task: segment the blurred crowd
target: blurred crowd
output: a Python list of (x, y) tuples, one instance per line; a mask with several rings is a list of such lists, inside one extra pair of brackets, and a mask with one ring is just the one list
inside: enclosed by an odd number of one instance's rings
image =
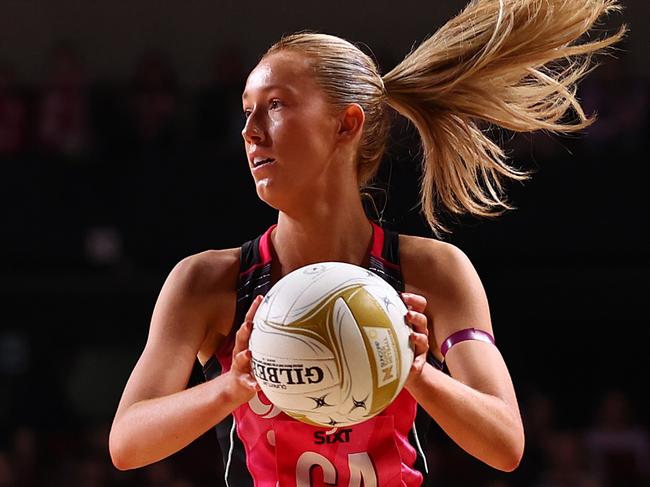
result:
[[(490, 469), (461, 450), (439, 431), (430, 431), (431, 445), (427, 452), (427, 463), (430, 474), (426, 486), (445, 487), (644, 487), (650, 485), (650, 436), (647, 426), (641, 419), (644, 412), (635, 410), (628, 397), (619, 390), (610, 390), (585, 413), (584, 426), (579, 428), (563, 425), (556, 400), (541, 391), (533, 391), (522, 397), (522, 413), (527, 435), (526, 453), (520, 467), (513, 473), (501, 473)], [(0, 487), (70, 486), (99, 487), (127, 486), (150, 487), (202, 487), (223, 486), (221, 460), (214, 432), (210, 431), (184, 450), (158, 463), (132, 471), (120, 472), (111, 465), (107, 447), (108, 423), (97, 423), (78, 428), (40, 430), (24, 425), (13, 428), (0, 446)]]
[(6, 212), (5, 227), (10, 229), (2, 243), (3, 250), (19, 268), (82, 267), (89, 265), (111, 265), (132, 257), (142, 266), (168, 264), (162, 257), (190, 245), (190, 225), (195, 228), (217, 213), (242, 181), (238, 181), (247, 171), (241, 136), (240, 92), (244, 81), (242, 61), (236, 50), (228, 49), (214, 55), (214, 77), (193, 88), (183, 87), (168, 55), (164, 51), (152, 50), (143, 54), (129, 79), (99, 79), (90, 75), (82, 57), (73, 46), (63, 43), (56, 46), (48, 56), (43, 80), (37, 84), (20, 82), (11, 66), (0, 64), (0, 153), (2, 209)]
[[(91, 335), (77, 335), (74, 329), (85, 326), (85, 317), (69, 318), (56, 304), (69, 287), (90, 301), (74, 303), (92, 317), (99, 342), (123, 315), (113, 341), (135, 339), (139, 347), (160, 281), (156, 280), (183, 256), (208, 248), (235, 246), (264, 228), (249, 222), (273, 219), (273, 212), (255, 199), (243, 149), (240, 95), (248, 67), (236, 47), (215, 52), (211, 77), (195, 86), (184, 84), (168, 53), (155, 49), (143, 54), (127, 80), (94, 77), (76, 46), (61, 42), (45, 57), (43, 79), (29, 83), (21, 80), (12, 66), (0, 61), (0, 211), (2, 221), (0, 288), (4, 296), (18, 296), (17, 282), (30, 294), (11, 304), (0, 334), (0, 486), (136, 486), (189, 487), (220, 485), (221, 463), (213, 432), (209, 432), (185, 450), (165, 461), (130, 473), (114, 470), (106, 449), (110, 414), (70, 420), (48, 369), (71, 367), (72, 348), (87, 345)], [(583, 82), (579, 92), (587, 113), (598, 113), (598, 122), (586, 131), (586, 137), (554, 138), (544, 134), (503, 138), (513, 159), (541, 168), (534, 181), (522, 191), (513, 188), (521, 207), (519, 228), (490, 242), (477, 242), (476, 252), (498, 246), (507, 254), (517, 252), (545, 256), (574, 245), (595, 260), (615, 251), (617, 259), (647, 255), (638, 208), (644, 205), (650, 120), (650, 82), (632, 70), (624, 58), (609, 59)], [(649, 418), (627, 391), (606, 390), (568, 422), (558, 415), (560, 395), (527, 384), (520, 397), (527, 434), (526, 455), (518, 471), (503, 476), (475, 461), (449, 441), (441, 431), (432, 431), (432, 445), (427, 454), (432, 486), (539, 487), (633, 487), (650, 485), (650, 457)], [(407, 136), (394, 145), (387, 156), (398, 162), (379, 173), (387, 188), (410, 195), (389, 205), (385, 215), (401, 230), (421, 229), (419, 219), (407, 219), (417, 198), (413, 174), (416, 164), (400, 165), (418, 153)], [(112, 280), (99, 291), (81, 289), (88, 280), (68, 280), (68, 274), (108, 271), (125, 276), (123, 294), (108, 294)], [(47, 314), (59, 327), (55, 336), (69, 344), (54, 351), (41, 322)], [(157, 279), (135, 282), (133, 269), (150, 269)], [(137, 300), (137, 314), (118, 307), (128, 299)], [(53, 302), (51, 309), (37, 311), (31, 302)], [(113, 411), (118, 397), (111, 396), (105, 411)], [(553, 180), (553, 194), (547, 194), (544, 180)], [(34, 417), (49, 418), (44, 424), (29, 420)], [(119, 375), (116, 391), (123, 386), (124, 375)], [(135, 287), (148, 290), (132, 296)], [(398, 124), (397, 139), (405, 133)]]

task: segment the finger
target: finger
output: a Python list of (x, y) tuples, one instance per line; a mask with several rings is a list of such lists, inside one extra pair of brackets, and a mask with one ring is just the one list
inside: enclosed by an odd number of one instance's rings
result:
[(233, 356), (232, 368), (246, 373), (250, 373), (252, 369), (251, 365), (252, 355), (250, 350), (242, 350)]
[(254, 299), (245, 316), (244, 321), (237, 332), (236, 339), (233, 351), (233, 355), (234, 355), (247, 348), (250, 337), (250, 334), (252, 330), (252, 322), (259, 306), (263, 299), (263, 295), (257, 295)]
[(401, 293), (402, 299), (408, 308), (419, 312), (423, 312), (426, 308), (427, 304), (426, 298), (420, 295), (411, 293)]
[(260, 389), (253, 371), (252, 364), (252, 352), (249, 350), (245, 350), (235, 355), (233, 363), (233, 369), (241, 373), (239, 377), (240, 382), (250, 389), (258, 392)]
[(411, 366), (411, 370), (416, 371), (421, 371), (422, 369), (426, 363), (426, 359), (424, 355), (418, 355), (420, 356), (416, 356)]
[(411, 325), (414, 331), (424, 334), (428, 336), (428, 321), (427, 317), (423, 314), (418, 312), (412, 311), (408, 311), (405, 318), (407, 323)]
[(233, 350), (233, 356), (234, 356), (248, 348), (250, 337), (252, 330), (253, 325), (251, 321), (245, 321), (240, 327), (236, 334), (235, 343)]
[(253, 300), (250, 307), (245, 316), (244, 320), (247, 321), (253, 321), (256, 312), (259, 306), (263, 299), (263, 295), (257, 295)]
[(416, 357), (420, 355), (424, 355), (429, 349), (428, 337), (424, 334), (413, 332), (409, 338), (414, 348), (414, 353)]

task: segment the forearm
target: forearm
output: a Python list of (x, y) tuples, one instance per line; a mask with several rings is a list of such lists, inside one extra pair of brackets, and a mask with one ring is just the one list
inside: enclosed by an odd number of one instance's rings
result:
[(408, 390), (422, 407), (459, 446), (472, 455), (494, 468), (505, 471), (514, 470), (520, 461), (524, 445), (524, 435), (520, 415), (516, 405), (510, 404), (498, 397), (480, 392), (447, 375), (427, 364), (419, 377), (408, 384)]
[(165, 458), (185, 447), (227, 416), (242, 402), (228, 394), (227, 375), (215, 379), (167, 396), (136, 402), (124, 410), (114, 421), (110, 432), (109, 445), (110, 452), (114, 465), (121, 470), (133, 469), (150, 464)]

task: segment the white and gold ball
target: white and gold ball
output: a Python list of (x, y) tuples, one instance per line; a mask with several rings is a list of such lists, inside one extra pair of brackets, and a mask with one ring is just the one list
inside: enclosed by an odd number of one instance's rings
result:
[(373, 272), (355, 265), (337, 262), (324, 262), (303, 267), (286, 275), (271, 288), (256, 312), (250, 344), (253, 360), (253, 371), (262, 391), (273, 404), (295, 419), (317, 426), (336, 427), (352, 425), (367, 420), (385, 409), (401, 391), (413, 361), (413, 349), (409, 341), (410, 327), (404, 322), (407, 309), (395, 289)]

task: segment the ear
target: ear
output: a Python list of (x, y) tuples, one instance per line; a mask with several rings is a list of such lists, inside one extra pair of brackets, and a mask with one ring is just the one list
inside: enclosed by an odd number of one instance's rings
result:
[(340, 116), (339, 121), (339, 126), (338, 135), (340, 139), (351, 140), (357, 137), (361, 133), (365, 119), (365, 114), (363, 108), (358, 104), (354, 103), (347, 106)]

